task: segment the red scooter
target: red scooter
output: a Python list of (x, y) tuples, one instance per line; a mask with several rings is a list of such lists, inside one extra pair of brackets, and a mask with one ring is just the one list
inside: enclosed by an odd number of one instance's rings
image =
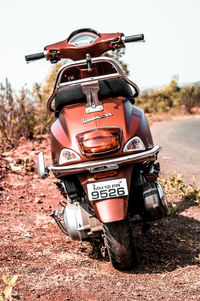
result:
[(38, 153), (38, 168), (40, 177), (44, 179), (52, 171), (57, 179), (56, 184), (64, 198), (62, 210), (51, 214), (62, 231), (74, 240), (84, 240), (92, 242), (101, 238), (105, 248), (114, 267), (121, 270), (131, 269), (137, 261), (133, 233), (133, 224), (141, 221), (146, 228), (147, 222), (160, 219), (166, 215), (165, 195), (161, 185), (157, 181), (159, 170), (159, 164), (156, 160), (160, 147), (154, 146), (150, 130), (143, 111), (133, 104), (139, 93), (137, 85), (128, 79), (117, 63), (112, 58), (100, 56), (107, 51), (125, 47), (125, 43), (143, 41), (145, 37), (141, 34), (126, 37), (121, 33), (101, 34), (90, 28), (73, 31), (66, 40), (45, 47), (44, 52), (26, 56), (26, 62), (44, 58), (54, 64), (63, 58), (73, 59), (72, 63), (62, 66), (58, 73), (52, 95), (48, 99), (47, 106), (48, 110), (54, 113), (57, 118), (51, 128), (51, 148), (53, 165), (45, 166), (43, 152)]

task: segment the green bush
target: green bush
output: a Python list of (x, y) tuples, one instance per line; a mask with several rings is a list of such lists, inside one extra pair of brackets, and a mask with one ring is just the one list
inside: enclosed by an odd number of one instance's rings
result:
[(174, 108), (179, 107), (183, 105), (187, 113), (191, 114), (193, 109), (200, 106), (200, 87), (193, 84), (191, 85), (186, 85), (182, 88), (179, 87), (177, 82), (175, 79), (171, 81), (169, 85), (157, 90), (151, 90), (148, 92), (142, 93), (137, 100), (137, 105), (141, 106), (146, 113), (158, 113), (167, 112)]
[(188, 184), (185, 183), (183, 174), (177, 174), (176, 171), (173, 171), (167, 179), (161, 177), (161, 182), (165, 189), (167, 193), (178, 196), (179, 197), (185, 200), (190, 200), (195, 202), (199, 204), (200, 206), (200, 186), (197, 185), (197, 182), (195, 177), (193, 177), (193, 179), (192, 183), (188, 185)]
[(178, 85), (176, 80), (172, 80), (168, 86), (162, 88), (162, 89), (154, 90), (150, 90), (150, 91), (145, 93), (141, 93), (141, 94), (137, 100), (137, 105), (141, 106), (146, 113), (158, 113), (167, 112), (171, 109), (176, 107), (179, 106), (180, 100), (180, 89)]

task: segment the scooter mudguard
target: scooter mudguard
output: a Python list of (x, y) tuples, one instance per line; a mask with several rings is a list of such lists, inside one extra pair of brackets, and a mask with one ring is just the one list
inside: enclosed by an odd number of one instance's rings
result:
[[(125, 219), (127, 215), (128, 204), (129, 198), (129, 194), (126, 196), (113, 198), (105, 199), (94, 201), (90, 201), (91, 205), (94, 210), (97, 217), (101, 222), (106, 223), (113, 222)], [(94, 181), (94, 178), (89, 178), (85, 179), (86, 175), (78, 175), (79, 179), (82, 184), (87, 195), (88, 195), (87, 186), (87, 184), (95, 182), (96, 183), (103, 181), (107, 181), (126, 178), (128, 190), (129, 193), (130, 191), (131, 177), (133, 168), (134, 167), (130, 165), (130, 166), (123, 167), (118, 171), (118, 175), (114, 177), (104, 178), (103, 179)]]
[(97, 217), (100, 221), (104, 223), (108, 223), (117, 221), (125, 219), (127, 214), (128, 201), (128, 197), (127, 196), (122, 198), (117, 198), (101, 200), (98, 201), (93, 204), (93, 208), (95, 211)]

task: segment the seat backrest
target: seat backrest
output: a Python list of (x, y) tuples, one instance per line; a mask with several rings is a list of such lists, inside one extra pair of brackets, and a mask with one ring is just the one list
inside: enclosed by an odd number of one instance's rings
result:
[[(133, 98), (133, 94), (131, 89), (128, 83), (126, 83), (123, 79), (119, 77), (120, 78), (115, 78), (104, 80), (99, 81), (99, 87), (98, 96), (99, 100), (121, 96), (125, 97), (128, 99), (132, 100)], [(60, 88), (57, 93), (55, 97), (55, 111), (59, 111), (65, 106), (72, 104), (86, 102), (86, 96), (82, 91), (81, 85), (74, 85), (76, 86), (71, 86)]]

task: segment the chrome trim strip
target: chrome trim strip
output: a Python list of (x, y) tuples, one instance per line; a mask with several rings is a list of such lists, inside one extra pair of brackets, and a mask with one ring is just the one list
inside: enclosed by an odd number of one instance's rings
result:
[(55, 167), (50, 165), (46, 167), (48, 171), (52, 171), (57, 174), (60, 174), (65, 173), (65, 174), (69, 173), (69, 174), (82, 172), (89, 171), (92, 169), (99, 167), (102, 167), (106, 165), (113, 164), (125, 164), (129, 163), (140, 162), (146, 160), (151, 160), (156, 159), (157, 154), (161, 148), (160, 146), (156, 146), (152, 149), (147, 151), (141, 152), (143, 153), (132, 154), (115, 158), (104, 159), (96, 161), (87, 162), (64, 166)]
[(100, 80), (105, 80), (110, 78), (114, 78), (121, 77), (119, 73), (113, 73), (113, 74), (97, 76), (95, 76), (87, 78), (76, 80), (73, 81), (60, 83), (58, 86), (58, 88), (60, 88), (64, 86), (70, 86), (79, 85), (80, 83), (91, 82), (89, 81)]

